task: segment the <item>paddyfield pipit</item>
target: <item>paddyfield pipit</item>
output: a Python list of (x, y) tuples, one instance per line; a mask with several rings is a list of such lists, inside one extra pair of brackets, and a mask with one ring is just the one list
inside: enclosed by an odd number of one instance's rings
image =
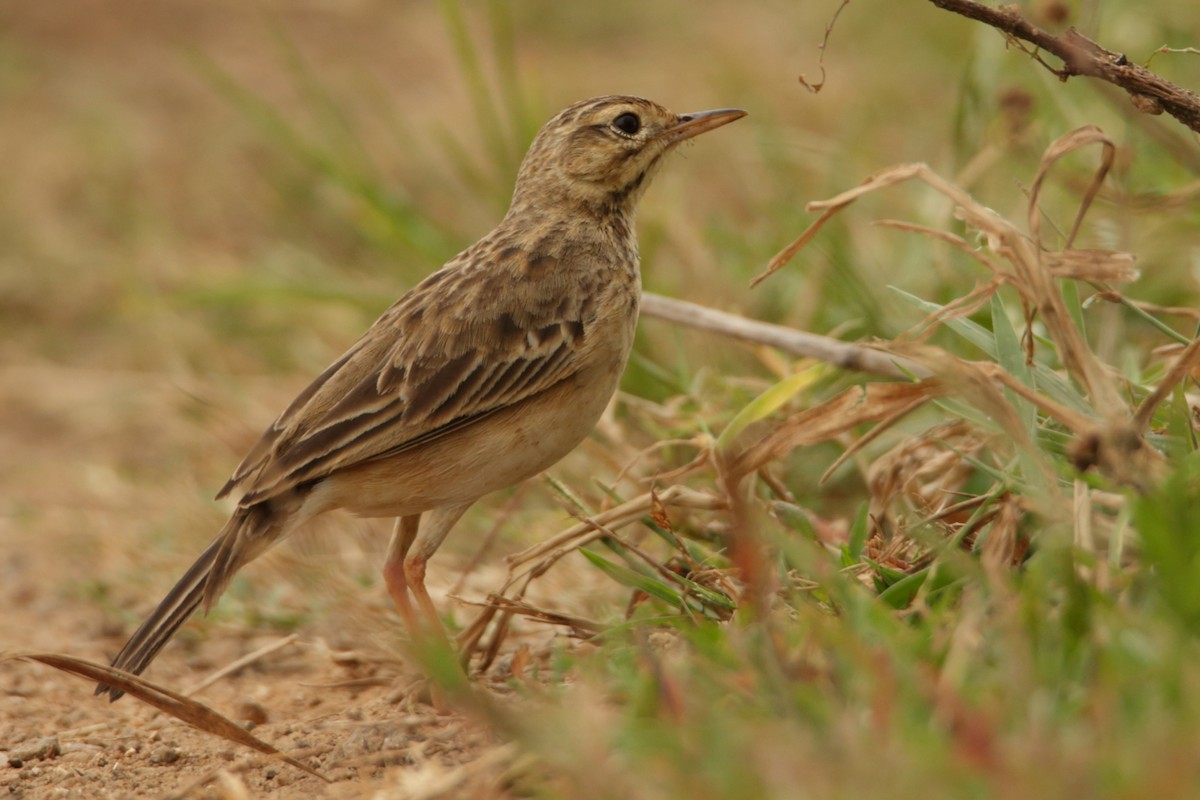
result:
[[(726, 109), (678, 115), (647, 99), (607, 95), (574, 104), (551, 119), (537, 135), (520, 167), (509, 211), (496, 228), (404, 295), (347, 351), (295, 398), (246, 456), (217, 497), (240, 493), (237, 507), (220, 533), (123, 647), (112, 666), (139, 675), (198, 606), (212, 607), (237, 570), (316, 515), (338, 507), (364, 517), (397, 517), (383, 569), (386, 586), (411, 632), (442, 629), (424, 582), (426, 564), (464, 511), (483, 495), (523, 480), (553, 465), (588, 435), (614, 392), (631, 350), (640, 299), (639, 257), (633, 222), (636, 204), (665, 155), (683, 141), (745, 116), (744, 110)], [(96, 692), (117, 699), (123, 692), (101, 683)]]

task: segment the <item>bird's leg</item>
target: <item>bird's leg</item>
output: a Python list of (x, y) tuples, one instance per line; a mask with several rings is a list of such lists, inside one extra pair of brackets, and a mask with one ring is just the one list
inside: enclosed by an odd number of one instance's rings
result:
[[(426, 563), (469, 505), (435, 509), (428, 514), (424, 526), (420, 525), (420, 514), (398, 518), (387, 553), (383, 574), (390, 593), (408, 628), (411, 642), (416, 646), (417, 651), (450, 650), (451, 646), (424, 583)], [(442, 690), (435, 681), (429, 684), (430, 700), (440, 714), (449, 710)], [(409, 590), (416, 599), (418, 608), (414, 609), (408, 595)]]
[(408, 581), (405, 569), (405, 559), (418, 533), (420, 514), (397, 517), (382, 573), (390, 595), (410, 634), (415, 636), (418, 628), (418, 622), (408, 594)]
[(449, 646), (435, 606), (424, 584), (427, 561), (436, 551), (454, 525), (469, 506), (465, 504), (460, 506), (438, 508), (428, 512), (426, 519), (403, 557), (403, 569), (405, 582), (415, 598), (424, 623), (425, 632), (434, 639)]
[(407, 581), (415, 597), (424, 622), (430, 632), (443, 629), (439, 615), (424, 585), (427, 561), (423, 558), (411, 557), (405, 560), (403, 567)]
[[(397, 519), (382, 572), (389, 592), (413, 639), (428, 635), (435, 641), (447, 642), (436, 608), (424, 584), (427, 561), (442, 543), (453, 526), (470, 505), (437, 508), (427, 514), (424, 525), (420, 524), (421, 514), (404, 516)], [(415, 610), (409, 595), (410, 591), (417, 602)]]

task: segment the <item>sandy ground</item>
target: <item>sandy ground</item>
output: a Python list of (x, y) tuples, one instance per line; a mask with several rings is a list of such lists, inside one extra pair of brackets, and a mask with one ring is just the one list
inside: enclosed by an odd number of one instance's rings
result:
[[(180, 723), (130, 697), (111, 704), (93, 696), (90, 683), (39, 664), (11, 660), (0, 664), (0, 785), (13, 797), (359, 797), (385, 790), (404, 797), (417, 788), (492, 793), (509, 757), (487, 727), (462, 715), (435, 713), (416, 671), (404, 662), (399, 624), (378, 581), (346, 588), (339, 599), (328, 587), (349, 580), (341, 564), (315, 593), (295, 565), (311, 562), (311, 552), (352, 540), (346, 564), (361, 559), (365, 571), (386, 540), (386, 527), (340, 519), (271, 555), (248, 572), (248, 604), (188, 627), (152, 666), (147, 677), (180, 692), (261, 647), (279, 647), (194, 695), (198, 699), (335, 781), (329, 785), (295, 768)], [(26, 509), (0, 518), (4, 548), (0, 560), (0, 638), (8, 652), (59, 652), (103, 663), (187, 562), (189, 552), (153, 555), (145, 561), (91, 535), (94, 526), (117, 531), (122, 518), (137, 537), (146, 517), (175, 518), (165, 507), (136, 507), (147, 494), (104, 468), (114, 452), (106, 441), (88, 443), (87, 429), (94, 423), (114, 437), (148, 417), (177, 436), (195, 428), (171, 419), (170, 405), (159, 404), (176, 392), (132, 391), (145, 377), (106, 374), (87, 387), (94, 416), (8, 432), (0, 449), (8, 493)], [(3, 371), (0, 409), (10, 413), (41, 400), (45, 419), (55, 418), (50, 388), (83, 377), (47, 368)], [(455, 605), (444, 595), (456, 573), (451, 558), (431, 577), (442, 604)], [(481, 678), (476, 686), (504, 698), (506, 681)], [(280, 620), (296, 614), (296, 634), (286, 634)], [(490, 564), (479, 573), (484, 582), (496, 579), (498, 567)], [(63, 487), (90, 486), (68, 501)], [(33, 453), (56, 454), (55, 460), (34, 459)], [(482, 765), (455, 773), (483, 756)], [(161, 445), (183, 447), (179, 438)], [(504, 676), (503, 661), (493, 673)]]
[[(0, 662), (0, 784), (12, 797), (312, 797), (505, 796), (503, 785), (514, 754), (485, 724), (466, 714), (435, 712), (418, 671), (405, 659), (402, 628), (377, 578), (370, 578), (386, 539), (387, 525), (334, 517), (328, 524), (285, 544), (251, 567), (215, 615), (188, 625), (150, 668), (146, 677), (182, 693), (217, 672), (223, 676), (193, 697), (326, 776), (328, 784), (284, 763), (180, 723), (128, 696), (113, 704), (93, 696), (90, 682), (26, 660)], [(104, 663), (201, 546), (210, 512), (195, 498), (177, 514), (167, 497), (153, 498), (140, 479), (123, 478), (108, 467), (114, 452), (107, 436), (88, 443), (88, 429), (102, 429), (122, 441), (139, 441), (133, 429), (150, 419), (171, 434), (151, 447), (184, 448), (189, 435), (204, 438), (200, 428), (172, 417), (178, 391), (133, 391), (147, 382), (144, 376), (104, 374), (88, 385), (90, 415), (8, 433), (0, 451), (8, 492), (25, 510), (0, 517), (0, 638), (7, 652), (60, 652)], [(438, 603), (461, 622), (474, 612), (446, 595), (481, 599), (505, 574), (496, 556), (488, 559), (459, 587), (465, 560), (453, 555), (436, 560), (429, 579)], [(85, 377), (42, 368), (2, 370), (0, 410), (10, 413), (40, 401), (47, 419), (54, 419), (53, 388)], [(570, 646), (555, 631), (526, 629), (508, 642), (498, 663), (474, 685), (503, 704), (510, 696), (511, 654), (520, 647), (534, 652), (523, 672), (555, 647)], [(583, 570), (552, 578), (539, 600), (551, 608), (565, 584), (619, 602), (619, 594)], [(154, 526), (182, 519), (187, 531), (167, 552), (128, 552), (123, 544), (145, 545)], [(516, 504), (499, 497), (479, 517), (501, 517)], [(97, 542), (93, 531), (119, 531), (123, 521), (133, 535)], [(264, 648), (271, 651), (226, 675), (227, 666)], [(164, 487), (189, 483), (177, 475), (165, 475)], [(61, 487), (88, 487), (68, 499)], [(53, 460), (34, 459), (33, 453), (54, 454)]]

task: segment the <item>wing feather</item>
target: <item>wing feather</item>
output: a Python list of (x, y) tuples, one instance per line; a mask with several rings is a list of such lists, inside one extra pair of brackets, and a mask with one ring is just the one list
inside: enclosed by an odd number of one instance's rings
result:
[(243, 505), (263, 500), (346, 467), (403, 452), (547, 390), (573, 374), (578, 367), (577, 354), (591, 326), (591, 286), (571, 287), (546, 275), (577, 275), (579, 270), (547, 270), (546, 255), (537, 255), (539, 279), (499, 296), (482, 294), (508, 284), (482, 272), (507, 271), (512, 282), (520, 279), (531, 259), (528, 250), (504, 247), (504, 259), (471, 257), (480, 244), (425, 280), (386, 311), (359, 341), (320, 375), (264, 433), (220, 494), (241, 487)]

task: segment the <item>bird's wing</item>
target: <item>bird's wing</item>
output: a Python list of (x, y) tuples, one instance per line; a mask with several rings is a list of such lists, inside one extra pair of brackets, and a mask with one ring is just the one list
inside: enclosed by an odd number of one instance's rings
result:
[[(543, 260), (538, 281), (518, 280), (530, 261), (513, 255), (516, 264), (495, 263), (473, 268), (468, 252), (428, 278), (390, 307), (359, 341), (300, 394), (255, 445), (217, 497), (241, 487), (243, 505), (258, 502), (342, 468), (395, 454), (545, 391), (579, 369), (578, 352), (594, 315), (594, 292), (564, 284), (580, 271), (555, 269)], [(497, 272), (510, 272), (513, 280), (497, 280)]]

